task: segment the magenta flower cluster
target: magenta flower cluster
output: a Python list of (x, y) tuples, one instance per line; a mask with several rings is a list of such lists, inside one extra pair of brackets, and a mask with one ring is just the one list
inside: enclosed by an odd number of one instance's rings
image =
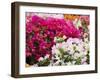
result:
[(48, 54), (49, 56), (50, 54), (49, 58), (51, 59), (52, 55), (51, 51), (51, 47), (55, 44), (54, 39), (55, 36), (58, 37), (66, 36), (68, 39), (69, 37), (76, 38), (80, 38), (81, 36), (81, 30), (76, 28), (73, 24), (72, 21), (67, 20), (69, 21), (67, 21), (63, 19), (54, 18), (50, 17), (44, 18), (34, 15), (35, 16), (32, 16), (30, 20), (26, 23), (26, 57), (33, 56), (34, 56), (34, 60), (37, 61), (38, 61), (41, 56), (43, 57)]

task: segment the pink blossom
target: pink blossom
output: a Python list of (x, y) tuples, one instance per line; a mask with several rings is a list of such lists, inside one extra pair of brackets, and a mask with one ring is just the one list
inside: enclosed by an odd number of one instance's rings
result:
[(32, 17), (29, 22), (26, 22), (26, 56), (29, 56), (34, 55), (36, 61), (39, 61), (37, 60), (41, 57), (45, 57), (47, 54), (51, 56), (49, 57), (50, 59), (52, 55), (51, 52), (52, 49), (50, 48), (55, 44), (54, 40), (54, 37), (57, 36), (63, 37), (65, 35), (66, 37), (79, 38), (81, 35), (80, 29), (79, 31), (73, 24), (72, 21), (67, 21), (63, 19), (54, 18), (50, 17), (45, 18), (45, 19), (41, 17), (35, 15), (33, 16)]

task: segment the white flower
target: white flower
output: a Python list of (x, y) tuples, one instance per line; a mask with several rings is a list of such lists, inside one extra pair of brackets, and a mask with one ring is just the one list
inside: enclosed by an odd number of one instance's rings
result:
[(46, 54), (45, 59), (47, 59), (51, 56), (49, 54)]
[(58, 37), (54, 37), (54, 42), (56, 42), (57, 38)]
[[(58, 60), (56, 62), (52, 62), (53, 65), (59, 65), (59, 63), (62, 63), (60, 65), (76, 65), (77, 58), (78, 59), (82, 59), (80, 61), (82, 62), (79, 64), (85, 64), (86, 60), (87, 60), (87, 56), (86, 56), (89, 50), (89, 40), (88, 43), (82, 41), (82, 39), (74, 38), (68, 38), (67, 41), (59, 42), (61, 43), (55, 43), (57, 44), (52, 47), (52, 52), (53, 56), (52, 54), (52, 60), (56, 60), (54, 59)], [(68, 56), (68, 59), (65, 63), (64, 61), (65, 59), (63, 58), (67, 58)], [(60, 50), (61, 48), (61, 52)]]
[(87, 62), (85, 62), (81, 65), (87, 65)]
[(64, 35), (63, 38), (64, 39), (68, 38)]
[(87, 58), (86, 55), (85, 57), (81, 59), (81, 60), (82, 65), (85, 61), (86, 63)]
[(54, 45), (52, 48), (52, 54), (60, 53), (58, 49), (56, 47), (58, 46)]
[(76, 54), (75, 52), (73, 57), (75, 58), (73, 59), (76, 59), (80, 57), (80, 54), (76, 52)]
[(54, 63), (53, 64), (54, 66), (58, 66), (63, 63), (62, 62), (61, 60), (60, 60), (58, 60)]
[(76, 62), (77, 61), (72, 61), (73, 66)]
[(52, 52), (52, 54), (60, 54), (60, 51), (57, 49), (53, 49)]
[(37, 60), (39, 61), (43, 61), (44, 60), (43, 57), (41, 57)]
[(69, 65), (69, 66), (73, 64), (70, 62), (68, 62), (67, 65)]
[(67, 51), (71, 56), (74, 52), (73, 46), (69, 46), (67, 49)]
[(75, 43), (76, 44), (82, 44), (82, 39), (74, 38), (70, 38), (67, 40), (67, 44), (71, 45), (71, 44)]

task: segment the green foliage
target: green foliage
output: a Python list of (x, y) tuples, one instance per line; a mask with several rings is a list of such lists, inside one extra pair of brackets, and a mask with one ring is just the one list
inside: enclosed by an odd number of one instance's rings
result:
[(28, 56), (30, 57), (26, 57), (26, 63), (30, 65), (32, 65), (36, 63), (37, 63), (37, 62), (34, 57), (35, 56)]
[(50, 64), (50, 60), (49, 59), (45, 59), (42, 61), (38, 62), (38, 66), (48, 66)]
[(48, 37), (44, 40), (47, 40), (45, 41), (49, 43), (50, 41), (51, 43), (50, 37)]
[(59, 43), (64, 41), (64, 39), (59, 37), (57, 37), (56, 42)]
[(76, 63), (74, 64), (80, 65), (81, 64), (81, 60), (80, 56), (77, 60), (76, 58)]
[(82, 23), (82, 27), (83, 25), (84, 32), (88, 32), (88, 30), (87, 26), (86, 21), (83, 20)]
[(39, 42), (37, 41), (36, 41), (32, 44), (36, 47), (40, 46), (39, 45)]
[(87, 56), (86, 54), (87, 58), (87, 62), (89, 65), (90, 61), (89, 62), (90, 59), (89, 50)]
[(59, 50), (61, 54), (61, 58), (64, 58), (64, 53), (65, 53), (63, 49), (61, 48), (59, 48)]
[(69, 62), (73, 61), (73, 58), (72, 57), (68, 55), (68, 56), (64, 58), (64, 62)]

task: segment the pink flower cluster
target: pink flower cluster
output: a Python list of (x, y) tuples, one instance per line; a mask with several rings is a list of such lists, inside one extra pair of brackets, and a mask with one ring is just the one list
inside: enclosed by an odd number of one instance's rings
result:
[(73, 24), (72, 21), (67, 21), (63, 19), (54, 18), (50, 17), (45, 18), (45, 19), (41, 17), (35, 15), (33, 16), (32, 16), (30, 20), (27, 22), (26, 23), (26, 57), (31, 56), (33, 55), (36, 61), (38, 61), (41, 56), (43, 57), (47, 54), (51, 56), (49, 57), (51, 60), (52, 55), (51, 51), (51, 47), (55, 44), (54, 39), (55, 35), (57, 38), (57, 36), (59, 37), (66, 36), (67, 38), (69, 37), (76, 38), (80, 38), (81, 36), (81, 30), (77, 29)]

